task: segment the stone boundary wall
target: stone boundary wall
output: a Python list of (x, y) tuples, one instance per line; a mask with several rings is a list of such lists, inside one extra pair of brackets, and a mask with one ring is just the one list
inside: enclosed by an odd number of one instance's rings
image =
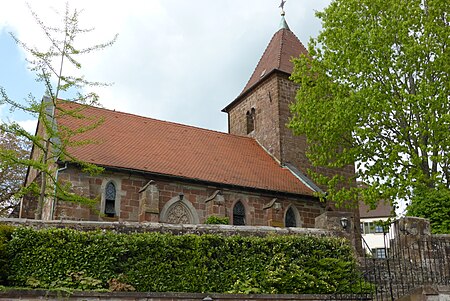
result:
[(445, 240), (450, 242), (450, 234), (432, 234), (432, 237), (437, 238), (435, 239)]
[(176, 224), (152, 223), (128, 222), (110, 222), (88, 221), (78, 221), (62, 220), (46, 221), (30, 219), (4, 218), (0, 218), (0, 224), (5, 224), (15, 226), (22, 226), (31, 227), (35, 229), (56, 228), (69, 228), (83, 231), (108, 230), (120, 233), (140, 233), (147, 232), (170, 233), (177, 235), (188, 234), (195, 234), (199, 235), (206, 234), (221, 234), (227, 236), (235, 235), (248, 236), (286, 235), (308, 235), (325, 237), (328, 236), (342, 236), (341, 232), (312, 228), (281, 228), (266, 226), (241, 226), (196, 224), (198, 225), (184, 224), (174, 225)]
[(420, 287), (414, 290), (407, 296), (402, 297), (397, 301), (450, 301), (450, 286), (440, 286), (434, 285), (436, 286), (426, 286)]
[[(253, 295), (239, 294), (203, 294), (191, 293), (151, 293), (117, 292), (106, 293), (90, 292), (74, 292), (70, 293), (62, 292), (39, 290), (30, 290), (26, 291), (20, 290), (10, 290), (6, 291), (0, 291), (0, 301), (4, 301), (8, 300), (12, 301), (16, 300), (25, 301), (57, 300), (74, 301), (217, 301), (221, 300), (236, 301), (292, 301), (296, 300), (301, 301), (311, 301), (332, 300), (336, 296), (315, 294), (305, 295), (293, 295), (289, 294), (281, 295), (257, 294)], [(342, 301), (349, 300), (356, 300), (354, 296), (349, 296), (338, 299)], [(357, 296), (359, 300), (372, 300), (366, 296)]]
[[(335, 230), (329, 230), (313, 228), (281, 228), (266, 226), (248, 226), (214, 225), (199, 224), (195, 225), (186, 224), (180, 225), (157, 223), (125, 222), (74, 221), (68, 220), (60, 220), (46, 221), (30, 219), (0, 218), (0, 223), (13, 226), (30, 227), (36, 229), (61, 228), (69, 228), (81, 231), (110, 231), (127, 234), (148, 232), (169, 233), (177, 235), (190, 234), (200, 235), (205, 234), (220, 234), (226, 236), (236, 235), (247, 236), (257, 236), (262, 237), (270, 235), (304, 235), (324, 237), (345, 237), (342, 232)], [(282, 301), (286, 300), (313, 301), (330, 300), (335, 299), (335, 295), (322, 295), (318, 294), (302, 295), (285, 294), (281, 295), (273, 294), (243, 294), (189, 293), (117, 292), (70, 292), (39, 290), (20, 290), (10, 289), (0, 290), (0, 301), (8, 300), (13, 301), (61, 300), (72, 301), (198, 301), (226, 300), (231, 301)], [(338, 300), (356, 300), (353, 294), (347, 298), (340, 296)], [(371, 300), (365, 296), (358, 296), (358, 300)]]

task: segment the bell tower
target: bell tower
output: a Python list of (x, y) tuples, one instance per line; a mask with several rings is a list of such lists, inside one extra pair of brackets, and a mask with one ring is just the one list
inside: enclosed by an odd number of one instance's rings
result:
[[(294, 69), (291, 59), (302, 54), (308, 55), (307, 50), (298, 38), (289, 28), (283, 10), (279, 30), (273, 35), (249, 80), (240, 94), (228, 105), (222, 111), (228, 113), (228, 129), (230, 134), (249, 136), (253, 138), (284, 166), (289, 168), (296, 173), (306, 178), (308, 169), (319, 170), (312, 166), (306, 156), (307, 147), (306, 136), (294, 136), (291, 130), (287, 126), (291, 114), (288, 106), (295, 101), (295, 97), (298, 86), (288, 79)], [(321, 169), (320, 172), (329, 175), (338, 173), (349, 177), (354, 175), (354, 166), (350, 166), (337, 170)]]

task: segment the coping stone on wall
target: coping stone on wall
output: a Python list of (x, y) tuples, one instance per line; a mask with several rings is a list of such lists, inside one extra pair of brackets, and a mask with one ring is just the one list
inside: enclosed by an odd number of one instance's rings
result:
[[(112, 292), (106, 293), (77, 291), (66, 294), (60, 292), (41, 290), (8, 290), (4, 291), (0, 291), (0, 300), (5, 300), (14, 301), (12, 300), (29, 301), (48, 300), (59, 300), (74, 301), (78, 300), (93, 301), (109, 301), (113, 300), (122, 301), (198, 301), (203, 300), (208, 296), (213, 300), (246, 301), (313, 301), (330, 300), (331, 295), (310, 294), (302, 295), (282, 294), (284, 295), (274, 294), (218, 294), (212, 293), (208, 294), (204, 293), (150, 293), (128, 292)], [(371, 300), (366, 296), (358, 296), (358, 300)], [(341, 298), (342, 301), (347, 300), (346, 298)], [(354, 300), (349, 297), (348, 300)]]
[(189, 234), (220, 234), (228, 236), (232, 235), (253, 236), (280, 235), (301, 235), (324, 236), (337, 236), (340, 234), (328, 230), (313, 228), (281, 228), (266, 226), (244, 226), (222, 225), (196, 224), (197, 225), (187, 224), (180, 224), (152, 223), (148, 222), (144, 223), (134, 222), (116, 222), (84, 221), (58, 220), (46, 221), (30, 219), (8, 218), (0, 218), (0, 224), (6, 224), (14, 226), (22, 226), (31, 227), (35, 229), (56, 228), (69, 228), (83, 231), (108, 230), (119, 233), (137, 233), (148, 232), (171, 233), (176, 235)]
[(450, 285), (425, 285), (427, 286), (422, 286), (415, 289), (409, 293), (409, 294), (398, 299), (398, 301), (413, 301), (417, 300), (430, 301), (450, 301)]

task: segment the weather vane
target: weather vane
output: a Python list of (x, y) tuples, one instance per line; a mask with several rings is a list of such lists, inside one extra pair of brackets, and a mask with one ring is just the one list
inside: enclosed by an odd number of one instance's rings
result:
[(281, 5), (280, 3), (279, 9), (280, 7), (282, 11), (281, 13), (284, 17), (285, 11), (284, 10), (284, 6), (286, 2), (286, 0), (281, 0)]

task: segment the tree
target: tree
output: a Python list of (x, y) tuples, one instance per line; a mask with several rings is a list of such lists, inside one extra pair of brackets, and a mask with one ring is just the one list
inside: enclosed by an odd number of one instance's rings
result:
[(407, 211), (407, 215), (411, 216), (422, 217), (429, 219), (432, 233), (445, 233), (450, 234), (450, 190), (446, 189), (430, 189), (426, 188), (420, 189), (417, 188), (412, 199)]
[(71, 192), (69, 187), (58, 183), (56, 175), (57, 164), (58, 160), (68, 160), (81, 166), (85, 172), (98, 173), (103, 169), (76, 159), (67, 151), (67, 147), (89, 143), (89, 141), (79, 141), (73, 142), (72, 137), (76, 135), (89, 130), (99, 125), (102, 120), (86, 120), (86, 124), (83, 128), (73, 129), (58, 127), (55, 122), (56, 116), (71, 116), (78, 119), (85, 118), (80, 109), (72, 110), (62, 110), (58, 105), (63, 94), (66, 100), (79, 103), (83, 105), (98, 105), (98, 95), (93, 92), (86, 92), (87, 89), (105, 84), (86, 80), (83, 76), (68, 75), (67, 70), (69, 66), (77, 70), (81, 68), (80, 58), (84, 55), (110, 46), (115, 42), (117, 35), (110, 41), (92, 46), (81, 48), (75, 45), (80, 41), (80, 36), (90, 32), (94, 29), (84, 29), (80, 27), (79, 22), (80, 11), (72, 9), (66, 4), (60, 27), (47, 26), (30, 7), (32, 15), (49, 43), (48, 48), (44, 51), (23, 42), (11, 33), (12, 38), (29, 54), (29, 69), (35, 73), (38, 82), (42, 82), (46, 90), (46, 95), (42, 101), (38, 101), (31, 94), (27, 99), (26, 103), (19, 102), (9, 98), (4, 88), (0, 87), (0, 103), (6, 103), (36, 117), (40, 127), (44, 130), (35, 136), (28, 133), (17, 124), (11, 127), (6, 127), (11, 134), (25, 138), (33, 143), (33, 158), (25, 160), (19, 160), (15, 163), (37, 170), (39, 184), (35, 182), (21, 192), (35, 194), (38, 198), (36, 218), (41, 218), (44, 199), (48, 197), (57, 197), (63, 200), (89, 203), (89, 199), (77, 195)]
[(362, 199), (373, 206), (381, 199), (389, 200), (410, 199), (425, 188), (432, 191), (450, 188), (450, 48), (450, 2), (446, 0), (335, 0), (322, 12), (316, 13), (324, 26), (318, 37), (309, 42), (309, 56), (303, 56), (294, 60), (295, 67), (291, 78), (299, 85), (295, 103), (290, 107), (293, 115), (289, 125), (296, 134), (305, 134), (309, 143), (308, 155), (314, 166), (339, 167), (356, 163), (356, 177), (369, 186), (347, 188), (343, 177), (326, 177), (319, 174), (313, 175), (322, 183), (328, 185), (328, 198), (341, 204), (348, 200)]
[(26, 171), (26, 167), (23, 165), (15, 163), (19, 160), (25, 160), (29, 158), (30, 154), (30, 143), (21, 137), (17, 137), (8, 132), (8, 129), (4, 129), (0, 127), (0, 206), (0, 217), (8, 216), (14, 208), (18, 205), (19, 199), (16, 195), (21, 189), (25, 179)]

